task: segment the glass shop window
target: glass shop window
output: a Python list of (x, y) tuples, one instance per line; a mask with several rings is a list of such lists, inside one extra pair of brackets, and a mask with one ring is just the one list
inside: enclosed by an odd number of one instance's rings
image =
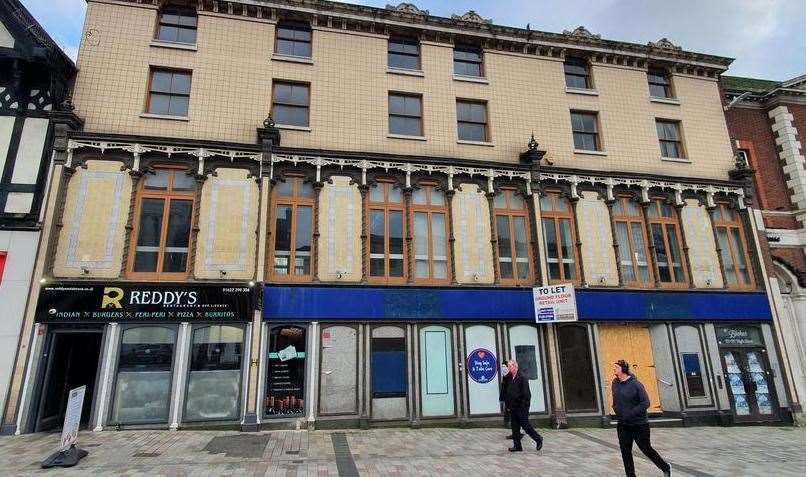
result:
[(372, 393), (373, 398), (405, 397), (407, 390), (407, 367), (405, 337), (373, 337), (371, 341)]
[(270, 334), (266, 394), (264, 402), (264, 416), (299, 416), (304, 414), (305, 371), (306, 351), (306, 331), (303, 327), (291, 326), (282, 326), (271, 329)]
[(189, 372), (185, 405), (184, 420), (236, 420), (240, 414), (240, 402), (244, 331), (242, 327), (217, 325), (203, 326), (193, 329)]
[(124, 329), (122, 333), (112, 418), (113, 422), (123, 424), (168, 422), (170, 403), (173, 359), (176, 337), (176, 329), (160, 326), (139, 326)]

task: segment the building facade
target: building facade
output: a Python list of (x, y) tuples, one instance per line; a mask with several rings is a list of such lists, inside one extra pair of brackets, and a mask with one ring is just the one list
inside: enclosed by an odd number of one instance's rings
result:
[(804, 141), (802, 132), (806, 127), (806, 74), (787, 81), (781, 82), (724, 76), (721, 81), (724, 96), (729, 132), (741, 159), (746, 163), (757, 192), (757, 226), (765, 265), (770, 280), (768, 287), (778, 314), (794, 387), (800, 397), (806, 393), (806, 282), (806, 230), (803, 225), (806, 218), (806, 170), (804, 164)]
[[(24, 331), (30, 350), (17, 353), (16, 393), (3, 418), (20, 433), (53, 426), (49, 388), (65, 384), (53, 355), (80, 348), (75, 358), (87, 375), (69, 379), (68, 387), (92, 381), (86, 422), (93, 429), (142, 425), (177, 428), (215, 423), (246, 428), (463, 424), (474, 425), (500, 421), (499, 364), (515, 357), (530, 380), (533, 418), (554, 424), (609, 423), (612, 362), (626, 358), (649, 391), (653, 416), (678, 422), (761, 422), (790, 420), (794, 402), (779, 357), (779, 343), (757, 253), (751, 200), (744, 181), (730, 178), (735, 166), (717, 80), (731, 59), (684, 51), (666, 39), (642, 45), (605, 40), (581, 27), (558, 35), (497, 25), (473, 12), (442, 19), (407, 3), (382, 9), (319, 1), (209, 1), (178, 3), (90, 0), (73, 97), (84, 126), (56, 156), (46, 218), (47, 250), (38, 257), (43, 283), (34, 290)], [(534, 322), (532, 287), (574, 285), (580, 321), (558, 325)]]
[[(0, 4), (0, 302), (4, 306), (0, 324), (0, 349), (11, 350), (18, 347), (40, 240), (42, 221), (41, 213), (50, 171), (50, 160), (56, 131), (79, 127), (80, 121), (62, 104), (68, 85), (75, 73), (75, 66), (17, 0), (2, 0)], [(3, 352), (0, 356), (0, 406), (5, 407), (7, 397), (14, 367), (14, 352)]]

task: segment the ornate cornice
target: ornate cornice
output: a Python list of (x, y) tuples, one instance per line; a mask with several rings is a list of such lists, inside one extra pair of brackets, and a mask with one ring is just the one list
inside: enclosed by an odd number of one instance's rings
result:
[(339, 157), (329, 157), (311, 154), (273, 153), (267, 161), (261, 152), (223, 148), (192, 147), (161, 144), (147, 144), (131, 142), (70, 139), (68, 143), (66, 168), (73, 167), (73, 155), (76, 150), (117, 151), (123, 151), (133, 155), (131, 170), (140, 171), (140, 157), (147, 153), (165, 154), (169, 158), (174, 155), (190, 156), (198, 160), (198, 175), (205, 174), (204, 160), (212, 159), (257, 162), (262, 170), (267, 170), (269, 177), (273, 178), (275, 164), (308, 165), (316, 170), (316, 182), (321, 182), (323, 169), (339, 169), (348, 172), (360, 172), (361, 185), (366, 185), (368, 172), (381, 170), (389, 173), (394, 172), (405, 175), (405, 187), (411, 187), (413, 173), (446, 176), (448, 190), (454, 190), (454, 179), (464, 177), (481, 179), (487, 182), (487, 192), (494, 192), (495, 180), (524, 181), (527, 194), (531, 194), (534, 187), (547, 182), (570, 184), (572, 198), (579, 198), (578, 186), (585, 183), (606, 188), (608, 200), (614, 198), (614, 189), (618, 187), (634, 187), (640, 189), (643, 202), (649, 201), (650, 191), (659, 189), (674, 193), (675, 202), (680, 205), (684, 203), (683, 196), (686, 192), (703, 193), (706, 197), (706, 205), (713, 206), (715, 196), (719, 194), (736, 197), (740, 208), (745, 208), (744, 200), (745, 194), (742, 188), (715, 184), (682, 182), (641, 178), (609, 176), (595, 174), (540, 171), (535, 182), (531, 171), (521, 168), (480, 167), (460, 165)]
[(429, 10), (421, 10), (413, 4), (404, 2), (400, 3), (396, 6), (389, 4), (386, 5), (386, 10), (394, 11), (394, 12), (417, 16), (426, 16), (430, 15)]
[[(632, 63), (649, 59), (700, 68), (698, 75), (714, 78), (728, 67), (734, 59), (720, 56), (685, 51), (675, 45), (668, 47), (667, 42), (659, 41), (647, 45), (604, 39), (597, 35), (573, 35), (532, 30), (529, 26), (522, 28), (494, 24), (473, 11), (447, 18), (432, 15), (410, 3), (401, 3), (396, 6), (390, 5), (381, 8), (321, 0), (197, 0), (198, 12), (211, 12), (236, 18), (248, 17), (275, 21), (289, 14), (298, 17), (306, 17), (316, 28), (387, 34), (388, 30), (400, 27), (420, 29), (421, 38), (434, 42), (452, 44), (457, 35), (472, 38), (488, 50), (514, 52), (530, 55), (561, 58), (566, 48), (585, 50), (590, 54), (599, 54), (626, 58), (618, 61)], [(156, 3), (158, 0), (117, 0), (132, 3)]]
[(601, 39), (601, 35), (591, 33), (588, 29), (583, 26), (579, 26), (572, 31), (566, 30), (562, 31), (563, 35), (574, 38), (593, 39)]
[(666, 38), (665, 37), (655, 42), (648, 42), (647, 46), (652, 49), (672, 51), (682, 51), (682, 47), (676, 45)]
[(456, 21), (468, 23), (487, 24), (493, 24), (492, 19), (486, 19), (482, 17), (476, 12), (474, 10), (470, 10), (462, 15), (452, 15), (451, 19)]

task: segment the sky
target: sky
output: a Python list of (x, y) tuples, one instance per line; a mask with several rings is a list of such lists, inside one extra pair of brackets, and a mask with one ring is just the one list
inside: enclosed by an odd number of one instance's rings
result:
[[(462, 14), (471, 9), (501, 25), (525, 27), (528, 22), (533, 30), (560, 32), (582, 25), (603, 38), (644, 44), (666, 37), (686, 50), (736, 58), (727, 74), (783, 81), (806, 73), (806, 0), (475, 0), (421, 0), (412, 3), (434, 15), (449, 17), (453, 14)], [(70, 57), (76, 58), (87, 0), (22, 0), (22, 2)], [(347, 2), (379, 7), (400, 2), (393, 0), (358, 0)]]

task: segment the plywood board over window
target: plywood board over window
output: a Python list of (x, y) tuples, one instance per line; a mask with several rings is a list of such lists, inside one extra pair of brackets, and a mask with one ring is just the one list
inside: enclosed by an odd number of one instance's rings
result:
[(721, 288), (723, 284), (712, 226), (706, 208), (696, 199), (686, 199), (686, 204), (681, 211), (681, 222), (685, 232), (688, 249), (688, 259), (690, 264), (693, 284), (698, 288)]
[(466, 183), (460, 186), (457, 190), (452, 201), (452, 213), (454, 228), (454, 250), (456, 277), (457, 283), (475, 283), (490, 284), (494, 282), (492, 249), (490, 245), (491, 235), (489, 203), (482, 190), (475, 184)]
[(131, 201), (132, 187), (131, 177), (122, 170), (122, 162), (90, 160), (85, 163), (86, 168), (78, 168), (68, 183), (62, 220), (63, 226), (59, 234), (53, 273), (55, 277), (65, 277), (116, 278), (120, 276), (126, 233), (125, 229)]
[(317, 275), (321, 281), (356, 282), (362, 279), (361, 231), (362, 217), (362, 199), (357, 185), (351, 182), (351, 178), (344, 176), (333, 176), (324, 185), (320, 193), (318, 219), (319, 238)]
[(197, 240), (194, 276), (201, 279), (238, 279), (247, 280), (253, 278), (255, 266), (256, 234), (258, 211), (258, 186), (245, 169), (218, 168), (215, 176), (208, 177), (202, 188), (199, 217), (199, 231)]

